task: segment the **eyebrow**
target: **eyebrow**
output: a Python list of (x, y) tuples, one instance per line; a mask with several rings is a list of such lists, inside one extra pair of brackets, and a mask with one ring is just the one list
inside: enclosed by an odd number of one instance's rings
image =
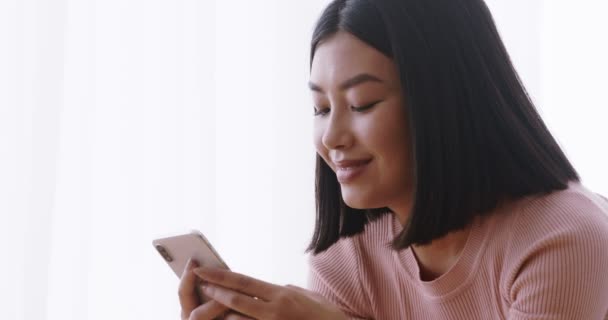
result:
[[(377, 77), (366, 73), (362, 73), (355, 76), (343, 82), (339, 87), (340, 90), (343, 91), (348, 89), (366, 82), (372, 82), (383, 83), (383, 81)], [(319, 86), (313, 82), (309, 82), (308, 85), (310, 89), (317, 92), (324, 93), (323, 89)]]

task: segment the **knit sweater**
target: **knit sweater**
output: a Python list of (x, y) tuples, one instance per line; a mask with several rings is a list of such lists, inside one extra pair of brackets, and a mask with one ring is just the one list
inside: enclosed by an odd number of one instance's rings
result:
[(352, 237), (341, 239), (324, 252), (309, 257), (310, 270), (308, 287), (339, 307), (352, 319), (402, 320), (407, 319), (480, 319), (484, 320), (499, 319), (552, 319), (608, 319), (608, 200), (590, 191), (579, 183), (570, 183), (568, 189), (540, 196), (528, 196), (495, 209), (493, 214), (475, 220), (472, 224), (468, 237), (457, 261), (446, 273), (431, 281), (421, 281), (418, 261), (410, 248), (399, 251), (391, 250), (388, 244), (403, 228), (395, 215), (390, 213), (367, 224), (363, 232)]

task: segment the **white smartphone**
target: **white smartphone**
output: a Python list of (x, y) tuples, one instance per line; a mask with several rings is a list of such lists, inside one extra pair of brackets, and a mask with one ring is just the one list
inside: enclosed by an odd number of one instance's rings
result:
[[(229, 269), (227, 265), (206, 238), (200, 231), (194, 230), (189, 233), (152, 240), (153, 245), (168, 265), (179, 278), (182, 274), (189, 259), (191, 258), (197, 261), (200, 266)], [(201, 303), (205, 303), (208, 300), (202, 293), (199, 285), (198, 292)]]

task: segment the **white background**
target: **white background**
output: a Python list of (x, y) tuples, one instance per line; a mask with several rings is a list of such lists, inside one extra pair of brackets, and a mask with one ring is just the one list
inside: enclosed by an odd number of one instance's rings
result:
[[(313, 25), (327, 1), (111, 0), (0, 0), (0, 319), (14, 320), (123, 319), (178, 319), (179, 311), (176, 295), (177, 280), (149, 243), (154, 237), (195, 228), (205, 233), (233, 270), (279, 284), (305, 285), (307, 268), (304, 250), (312, 232), (314, 217), (313, 195), (314, 153), (311, 137), (312, 105), (307, 87), (309, 43)], [(488, 2), (514, 63), (544, 118), (591, 190), (608, 195), (608, 133), (607, 122), (608, 27), (603, 1), (495, 0)]]

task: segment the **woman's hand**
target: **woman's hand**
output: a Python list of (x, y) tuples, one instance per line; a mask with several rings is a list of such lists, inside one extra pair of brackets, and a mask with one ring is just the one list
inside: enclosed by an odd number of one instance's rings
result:
[[(203, 290), (205, 295), (213, 299), (203, 305), (192, 308), (194, 304), (181, 302), (183, 310), (190, 311), (190, 320), (203, 320), (212, 319), (224, 313), (228, 308), (233, 311), (226, 314), (225, 320), (241, 320), (245, 319), (272, 320), (278, 319), (285, 320), (306, 320), (310, 319), (321, 320), (325, 319), (340, 320), (347, 318), (338, 308), (317, 294), (292, 285), (280, 286), (264, 282), (244, 275), (221, 269), (197, 268), (191, 270), (206, 283)], [(195, 284), (197, 280), (187, 275), (181, 282), (188, 281), (193, 284), (185, 284), (186, 293)]]
[(209, 320), (219, 318), (229, 309), (223, 305), (219, 304), (217, 301), (211, 300), (202, 305), (201, 304), (196, 288), (199, 284), (198, 278), (193, 272), (193, 268), (197, 267), (198, 265), (195, 261), (189, 260), (181, 277), (178, 293), (181, 307), (181, 320), (198, 319), (204, 319)]

